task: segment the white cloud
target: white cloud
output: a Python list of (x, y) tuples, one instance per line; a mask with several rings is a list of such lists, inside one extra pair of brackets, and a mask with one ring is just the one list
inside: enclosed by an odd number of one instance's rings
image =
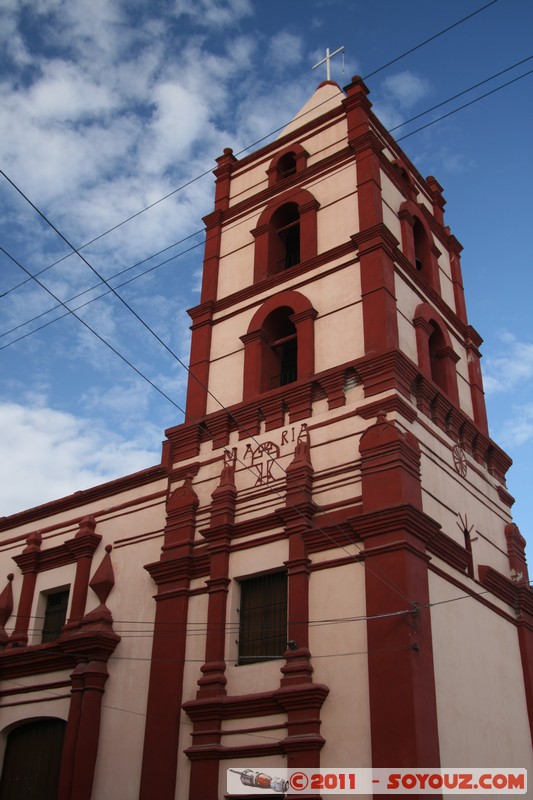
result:
[(512, 407), (513, 418), (505, 421), (500, 432), (500, 437), (502, 445), (506, 447), (517, 447), (527, 443), (533, 441), (533, 403)]
[(159, 453), (130, 438), (126, 440), (112, 431), (102, 429), (94, 419), (82, 418), (44, 406), (24, 406), (14, 402), (0, 404), (0, 514), (5, 515), (87, 488), (150, 466), (159, 461)]
[(387, 77), (382, 83), (382, 89), (389, 100), (398, 104), (401, 109), (406, 111), (412, 108), (415, 104), (429, 93), (430, 89), (429, 81), (408, 70)]
[(267, 62), (275, 71), (280, 72), (301, 62), (302, 56), (303, 43), (301, 37), (297, 36), (286, 31), (280, 31), (270, 39), (267, 52)]
[(493, 394), (511, 391), (524, 382), (533, 379), (533, 343), (520, 341), (510, 332), (505, 331), (499, 335), (500, 345), (496, 354), (485, 355), (484, 370), (484, 389), (489, 394)]
[(381, 82), (379, 91), (373, 101), (374, 111), (386, 128), (390, 129), (404, 122), (410, 111), (418, 102), (429, 94), (431, 87), (429, 81), (408, 70), (388, 76)]
[(193, 19), (197, 23), (205, 26), (218, 28), (233, 24), (243, 18), (253, 14), (253, 7), (250, 0), (175, 0), (174, 7), (176, 16), (186, 15)]

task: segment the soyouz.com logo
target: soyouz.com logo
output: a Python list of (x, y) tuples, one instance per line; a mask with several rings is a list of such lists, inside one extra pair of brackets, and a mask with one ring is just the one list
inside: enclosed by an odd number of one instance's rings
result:
[(261, 795), (265, 792), (296, 795), (300, 793), (319, 792), (324, 795), (330, 794), (343, 795), (380, 794), (401, 795), (440, 795), (444, 792), (459, 795), (525, 795), (527, 791), (527, 773), (526, 769), (500, 768), (408, 769), (336, 769), (326, 768), (314, 770), (259, 767), (234, 767), (227, 770), (227, 792), (234, 795)]

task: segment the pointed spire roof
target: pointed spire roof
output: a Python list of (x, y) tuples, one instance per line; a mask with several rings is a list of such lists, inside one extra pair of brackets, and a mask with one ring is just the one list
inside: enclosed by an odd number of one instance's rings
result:
[(282, 130), (277, 138), (280, 138), (291, 133), (312, 120), (337, 107), (340, 107), (345, 96), (338, 84), (332, 81), (324, 81), (319, 85), (314, 93), (286, 127)]

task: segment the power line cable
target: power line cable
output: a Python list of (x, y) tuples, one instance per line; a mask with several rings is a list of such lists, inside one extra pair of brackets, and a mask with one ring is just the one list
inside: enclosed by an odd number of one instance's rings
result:
[(0, 250), (22, 270), (34, 280), (42, 288), (51, 296), (84, 326), (88, 330), (94, 335), (144, 380), (149, 383), (152, 387), (182, 413), (185, 413), (183, 409), (165, 392), (152, 381), (130, 361), (124, 356), (112, 345), (84, 320), (72, 310), (56, 295), (37, 278), (23, 265), (3, 247), (0, 245)]
[(531, 60), (533, 56), (529, 56), (479, 82), (443, 101), (393, 127), (388, 129), (389, 134), (390, 133), (425, 115), (462, 96), (521, 65)]
[(409, 137), (447, 118), (461, 110), (462, 110), (491, 95), (533, 73), (533, 69), (507, 82), (453, 110), (400, 137), (395, 138), (397, 142)]
[[(207, 428), (200, 422), (187, 415), (183, 409), (159, 387), (103, 337), (86, 322), (74, 312), (37, 278), (33, 278), (38, 284), (80, 322), (125, 363), (146, 381), (184, 415), (185, 420), (188, 420), (194, 424), (202, 431), (206, 432), (213, 442), (220, 447), (225, 448)], [(291, 504), (287, 504), (287, 499), (278, 491), (272, 488), (273, 492), (287, 505), (297, 512), (312, 527), (321, 533), (342, 550), (356, 563), (361, 563), (371, 573), (413, 606), (415, 605), (402, 591), (381, 574), (381, 570), (377, 571), (369, 567), (366, 561), (362, 561), (349, 552), (342, 544), (338, 542), (326, 531), (311, 520), (299, 509)], [(32, 275), (24, 266), (2, 247), (0, 245), (0, 250), (27, 274)], [(246, 470), (253, 471), (252, 466), (235, 457)], [(363, 552), (356, 542), (349, 541), (359, 552)], [(344, 536), (345, 532), (338, 525), (334, 525)], [(277, 465), (286, 473), (285, 469), (279, 464)]]
[[(102, 277), (98, 272), (78, 251), (48, 219), (46, 217), (21, 191), (14, 183), (11, 179), (9, 179), (7, 175), (3, 172), (2, 173), (4, 176), (8, 181), (24, 198), (45, 221), (62, 239), (71, 248), (73, 252), (77, 254), (92, 271), (98, 276), (101, 281), (101, 282), (105, 283), (108, 287), (117, 297), (134, 315), (146, 328), (146, 329), (150, 331), (161, 344), (167, 349), (169, 353), (171, 353), (176, 360), (190, 373), (188, 374), (192, 374), (189, 369), (170, 348), (166, 344), (145, 322), (131, 307), (127, 302), (123, 300), (123, 299), (116, 291), (113, 287), (110, 286), (106, 280), (102, 278)], [(151, 385), (159, 391), (168, 399), (170, 400), (170, 399), (166, 393), (164, 393), (154, 384), (148, 379), (138, 370), (128, 361), (126, 359), (126, 363), (128, 363), (138, 374), (142, 376), (151, 383)], [(482, 99), (482, 97), (485, 97), (497, 91), (505, 86), (515, 82), (530, 73), (526, 73), (525, 75), (519, 76), (519, 78), (517, 78), (509, 82), (503, 86), (499, 87), (491, 92), (488, 93), (477, 99)], [(211, 397), (213, 397), (217, 403), (233, 417), (230, 413), (218, 400), (207, 388), (208, 387), (204, 387)], [(465, 107), (472, 104), (473, 102), (477, 102), (476, 101), (475, 99), (472, 103), (469, 103), (456, 110), (460, 110)], [(31, 278), (35, 277), (19, 264), (27, 273)], [(37, 281), (40, 285), (48, 291), (49, 291), (41, 282)], [(64, 303), (61, 304), (66, 308), (67, 308), (69, 313), (72, 313)], [(445, 115), (441, 119), (446, 117), (455, 112), (450, 112), (450, 114)], [(120, 355), (116, 349), (112, 348), (114, 352)], [(75, 318), (77, 318), (85, 324), (81, 318), (77, 317)], [(91, 326), (87, 326), (90, 330), (94, 332), (92, 328), (89, 327)], [(54, 293), (49, 292), (51, 295), (55, 297), (56, 296), (52, 294)], [(178, 404), (173, 403), (175, 406), (179, 408), (180, 407), (176, 405)], [(428, 123), (431, 124), (435, 124), (433, 123), (439, 120), (436, 120), (432, 123)], [(8, 253), (4, 250), (5, 253), (10, 257)], [(414, 133), (418, 131), (415, 131), (411, 133)], [(184, 413), (182, 409), (180, 409), (183, 413)], [(15, 261), (15, 263), (17, 263), (18, 264), (19, 263)], [(422, 127), (426, 127), (428, 126), (424, 126)], [(407, 137), (403, 137), (401, 138), (405, 138)], [(102, 341), (106, 341), (104, 340), (102, 339)], [(494, 0), (495, 3), (496, 0)], [(76, 316), (75, 313), (74, 316)], [(171, 402), (173, 402), (172, 399)], [(407, 134), (410, 135), (412, 134)]]
[[(40, 210), (19, 188), (2, 170), (0, 172), (4, 177), (13, 187), (34, 209), (41, 217), (60, 237), (82, 260), (98, 277), (115, 295), (138, 320), (162, 345), (181, 365), (188, 373), (196, 379), (221, 408), (227, 412), (230, 416), (244, 432), (247, 432), (245, 428), (243, 428), (231, 413), (213, 394), (208, 388), (203, 385), (201, 381), (197, 378), (177, 355), (170, 348), (131, 307), (99, 273), (76, 249), (66, 238)], [(519, 80), (532, 72), (533, 70), (520, 76), (474, 100), (457, 109), (457, 111), (472, 104), (478, 100), (490, 95), (506, 86)], [(41, 282), (36, 281), (54, 297), (56, 296), (47, 289)], [(143, 374), (129, 362), (126, 360), (139, 375)], [(279, 466), (285, 472), (284, 468), (273, 458), (271, 460)], [(63, 302), (56, 298), (69, 312), (71, 311)], [(168, 396), (157, 387), (157, 390), (169, 399)], [(442, 118), (449, 116), (456, 111), (453, 111), (448, 114), (443, 116)], [(413, 133), (418, 131), (413, 131), (412, 133), (400, 138), (406, 138)], [(257, 441), (248, 431), (248, 433), (255, 442)], [(154, 388), (156, 388), (156, 386), (153, 382), (149, 381)], [(29, 271), (24, 268), (28, 275), (32, 275)], [(175, 406), (179, 408), (175, 402), (171, 401)], [(11, 259), (11, 256), (4, 250), (4, 251)], [(338, 542), (337, 546), (343, 547)], [(340, 526), (336, 526), (343, 532)], [(74, 314), (75, 318), (81, 319)], [(439, 120), (435, 120), (434, 122), (428, 124), (435, 124), (433, 123)], [(119, 354), (113, 347), (115, 353)], [(18, 263), (14, 258), (13, 260), (18, 264)], [(204, 426), (200, 426), (205, 430)], [(357, 549), (361, 549), (358, 546)], [(182, 413), (184, 413), (181, 408)]]
[[(176, 242), (113, 274), (108, 276), (107, 280), (112, 280), (151, 260), (157, 256), (200, 234), (205, 234), (205, 229), (199, 229), (199, 230), (187, 235)], [(152, 272), (156, 269), (169, 263), (179, 257), (205, 244), (207, 237), (196, 244), (145, 270), (120, 284), (116, 284), (115, 288), (120, 288)], [(60, 307), (59, 303), (58, 305), (44, 311), (4, 332), (0, 333), (0, 338), (4, 337), (52, 312)], [(81, 291), (64, 301), (69, 303), (83, 296), (105, 284), (101, 280), (99, 282)], [(109, 294), (108, 290), (77, 307), (76, 310)], [(39, 276), (46, 270), (42, 270), (32, 275)], [(66, 315), (61, 315), (57, 320)], [(28, 279), (28, 283), (33, 279)]]
[[(390, 134), (396, 130), (469, 92), (532, 59), (533, 56), (529, 56), (474, 85), (410, 118), (388, 130)], [(178, 245), (193, 237), (206, 233), (203, 228), (187, 235), (178, 241), (115, 273), (106, 279), (110, 281)], [(115, 289), (120, 288), (135, 280), (146, 275), (195, 249), (204, 243), (209, 241), (210, 237), (208, 236), (197, 244), (155, 265), (124, 282), (115, 286)], [(497, 88), (487, 93), (458, 108), (418, 129), (395, 140), (398, 141), (411, 135), (472, 104), (478, 100), (482, 99), (515, 81), (527, 76), (531, 72), (528, 72)], [(61, 306), (57, 305), (54, 307), (46, 310), (0, 334), (1, 338), (45, 316)], [(42, 330), (55, 321), (64, 318), (67, 314), (61, 314), (49, 322), (32, 330), (28, 333), (16, 338), (0, 348), (0, 350), (25, 338), (32, 333)], [(96, 289), (101, 285), (105, 285), (105, 281), (99, 281), (99, 283), (87, 288), (65, 301), (69, 303), (87, 293)], [(79, 310), (88, 304), (109, 294), (111, 290), (109, 289), (74, 309)], [(27, 279), (6, 291), (3, 296), (25, 284), (32, 279)], [(60, 262), (58, 261), (33, 275), (38, 276)], [(225, 228), (228, 230), (240, 223)], [(350, 165), (342, 169), (349, 169)], [(74, 250), (69, 256), (75, 254)], [(322, 181), (317, 181), (315, 185)]]
[[(92, 271), (136, 318), (156, 339), (167, 351), (208, 394), (234, 421), (239, 427), (251, 436), (256, 441), (254, 437), (238, 422), (234, 416), (209, 389), (190, 369), (183, 361), (159, 336), (117, 291), (108, 282), (70, 242), (44, 214), (1, 169), (0, 173), (25, 200), (56, 233), (81, 259)], [(403, 139), (466, 107), (525, 77), (533, 71), (532, 70), (524, 74), (481, 96), (416, 130), (398, 139)]]
[(499, 0), (492, 0), (490, 2), (468, 15), (430, 37), (419, 44), (413, 47), (391, 60), (382, 66), (367, 74), (363, 79), (365, 80), (368, 78), (372, 77), (385, 69), (395, 63), (426, 45), (480, 13), (496, 3)]
[[(152, 203), (146, 206), (95, 237), (79, 246), (78, 250), (84, 249), (110, 233), (116, 230), (202, 178), (212, 173), (212, 167), (182, 184)], [(463, 23), (498, 2), (498, 0), (490, 0), (492, 1), (442, 30), (363, 77), (364, 81), (381, 71)], [(271, 131), (259, 139), (240, 150), (234, 155), (239, 156), (284, 129), (290, 123), (286, 122), (277, 128)], [(68, 253), (35, 274), (39, 275), (66, 259), (71, 257), (73, 253)], [(314, 111), (322, 105), (329, 102), (329, 98), (288, 122), (295, 121)], [(28, 282), (30, 278), (0, 294), (3, 297)]]

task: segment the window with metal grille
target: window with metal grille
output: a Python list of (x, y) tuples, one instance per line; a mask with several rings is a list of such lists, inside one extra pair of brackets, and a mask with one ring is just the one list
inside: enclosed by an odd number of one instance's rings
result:
[(238, 664), (248, 664), (280, 658), (287, 648), (287, 576), (283, 571), (259, 576), (240, 581), (241, 595), (239, 613), (239, 644)]
[(65, 623), (69, 596), (69, 589), (48, 594), (46, 598), (46, 605), (42, 635), (42, 643), (54, 641), (59, 638), (62, 628)]

